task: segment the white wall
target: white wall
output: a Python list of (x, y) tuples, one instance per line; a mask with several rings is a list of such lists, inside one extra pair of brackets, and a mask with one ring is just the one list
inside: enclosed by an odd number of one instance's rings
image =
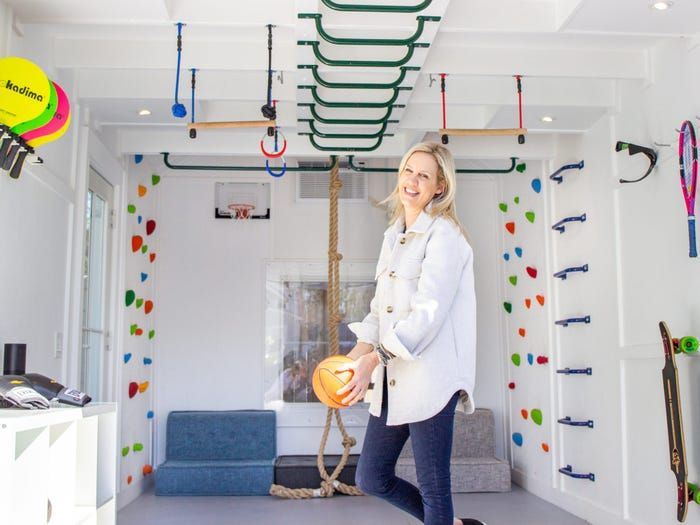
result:
[[(700, 301), (697, 260), (689, 258), (685, 207), (679, 186), (676, 131), (683, 119), (695, 120), (699, 108), (697, 63), (700, 51), (681, 40), (661, 44), (649, 55), (652, 75), (648, 83), (622, 82), (618, 84), (619, 109), (579, 137), (560, 137), (557, 154), (548, 167), (550, 172), (564, 164), (585, 160), (585, 169), (568, 172), (562, 185), (549, 182), (548, 216), (551, 223), (566, 216), (587, 213), (587, 223), (570, 225), (564, 235), (550, 232), (550, 263), (556, 270), (588, 263), (591, 271), (553, 282), (554, 300), (550, 321), (552, 367), (593, 367), (592, 377), (552, 376), (552, 419), (568, 415), (575, 419), (593, 419), (595, 429), (563, 427), (554, 428), (551, 459), (552, 483), (536, 475), (538, 464), (530, 459), (514, 471), (515, 479), (532, 491), (596, 524), (676, 524), (676, 480), (670, 470), (661, 371), (665, 362), (657, 323), (665, 319), (675, 337), (697, 334), (700, 328), (696, 315)], [(700, 450), (694, 437), (700, 426), (697, 404), (700, 361), (697, 357), (677, 356), (684, 413), (689, 481), (696, 481), (700, 472)], [(645, 181), (637, 184), (619, 184), (618, 178), (639, 178), (649, 164), (644, 157), (613, 152), (617, 139), (649, 146), (655, 141), (670, 143), (671, 148), (659, 148), (659, 165)], [(565, 328), (552, 326), (555, 319), (590, 314), (592, 324)], [(576, 472), (594, 472), (597, 481), (569, 479), (556, 470), (570, 463)], [(700, 522), (700, 508), (690, 502), (687, 523)], [(510, 416), (516, 420), (520, 415), (514, 410)]]

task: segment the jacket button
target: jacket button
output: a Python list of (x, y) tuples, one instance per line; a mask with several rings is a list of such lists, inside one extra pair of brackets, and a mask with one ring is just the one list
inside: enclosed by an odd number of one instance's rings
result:
[(390, 277), (395, 277), (396, 275), (395, 271), (390, 271), (389, 276)]
[(393, 312), (393, 308), (392, 306), (388, 306), (386, 310), (388, 314)]
[(399, 243), (403, 245), (404, 243), (405, 245), (406, 239), (405, 237), (402, 237), (399, 242), (401, 242)]
[(393, 386), (391, 387), (395, 386), (395, 380), (393, 379), (392, 378), (389, 382), (389, 386)]

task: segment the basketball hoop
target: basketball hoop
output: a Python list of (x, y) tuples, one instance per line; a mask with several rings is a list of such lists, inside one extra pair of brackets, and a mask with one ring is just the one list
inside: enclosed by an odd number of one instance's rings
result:
[(251, 204), (245, 204), (233, 203), (228, 205), (228, 209), (230, 210), (231, 214), (231, 218), (238, 220), (250, 219), (251, 213), (255, 206)]

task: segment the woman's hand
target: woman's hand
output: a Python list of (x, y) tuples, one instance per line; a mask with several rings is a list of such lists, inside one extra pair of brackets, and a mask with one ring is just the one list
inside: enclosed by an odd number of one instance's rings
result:
[(353, 370), (353, 374), (351, 380), (344, 386), (335, 392), (338, 396), (348, 393), (342, 400), (343, 404), (350, 406), (362, 400), (368, 388), (370, 381), (372, 372), (379, 363), (379, 359), (375, 352), (370, 352), (362, 355), (353, 362), (339, 368), (338, 372), (349, 370)]

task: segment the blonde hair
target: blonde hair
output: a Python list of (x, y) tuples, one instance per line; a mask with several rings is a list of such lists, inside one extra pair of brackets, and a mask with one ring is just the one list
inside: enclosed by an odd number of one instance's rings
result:
[(461, 231), (465, 238), (469, 239), (467, 232), (460, 222), (457, 215), (455, 199), (456, 195), (456, 175), (454, 159), (449, 150), (440, 144), (432, 142), (422, 142), (411, 147), (404, 155), (400, 163), (397, 178), (397, 183), (391, 194), (378, 204), (387, 204), (391, 215), (388, 223), (393, 224), (399, 219), (404, 217), (405, 211), (399, 196), (398, 176), (402, 173), (411, 155), (416, 152), (422, 152), (432, 154), (438, 165), (438, 184), (444, 184), (443, 192), (434, 197), (431, 201), (432, 206), (424, 211), (432, 217), (443, 216), (452, 221)]

